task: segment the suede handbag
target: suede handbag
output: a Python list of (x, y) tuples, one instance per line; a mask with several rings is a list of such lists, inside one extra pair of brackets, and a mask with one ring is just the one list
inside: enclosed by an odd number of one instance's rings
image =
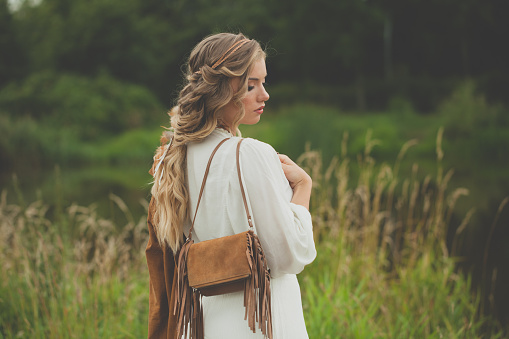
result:
[(173, 313), (177, 316), (177, 328), (179, 336), (187, 334), (189, 326), (190, 339), (204, 339), (203, 318), (203, 310), (201, 304), (202, 296), (212, 296), (235, 292), (244, 291), (245, 320), (248, 320), (248, 325), (252, 331), (256, 333), (256, 321), (262, 333), (267, 337), (272, 339), (271, 298), (270, 291), (270, 273), (260, 241), (255, 233), (251, 215), (249, 211), (244, 188), (242, 183), (239, 156), (242, 139), (238, 142), (236, 149), (236, 166), (245, 210), (250, 230), (237, 234), (200, 242), (195, 244), (192, 239), (192, 231), (213, 157), (220, 146), (230, 138), (226, 138), (219, 143), (213, 151), (209, 159), (205, 172), (200, 191), (196, 209), (187, 240), (179, 251), (178, 256), (177, 302)]

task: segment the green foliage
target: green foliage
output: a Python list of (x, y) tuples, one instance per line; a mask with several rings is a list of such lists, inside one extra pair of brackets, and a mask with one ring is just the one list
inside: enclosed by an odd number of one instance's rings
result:
[(10, 13), (8, 7), (9, 5), (7, 0), (0, 0), (0, 50), (3, 53), (0, 53), (0, 89), (9, 82), (24, 74), (25, 72), (26, 58), (23, 50), (17, 37), (16, 27), (15, 27), (12, 13)]
[(472, 135), (479, 131), (487, 129), (493, 130), (497, 128), (509, 126), (509, 120), (506, 113), (501, 106), (495, 106), (487, 103), (484, 95), (476, 93), (476, 87), (474, 82), (470, 80), (464, 82), (457, 87), (450, 96), (441, 103), (438, 108), (438, 113), (445, 117), (445, 123), (448, 134), (452, 137)]
[(22, 171), (27, 168), (50, 168), (56, 163), (70, 165), (74, 167), (85, 164), (97, 166), (102, 165), (124, 165), (129, 164), (131, 168), (135, 165), (138, 170), (140, 165), (150, 167), (151, 159), (154, 151), (159, 144), (158, 139), (160, 135), (160, 129), (133, 129), (114, 137), (103, 135), (101, 139), (87, 142), (80, 140), (71, 128), (56, 129), (48, 125), (39, 123), (29, 116), (15, 119), (6, 114), (0, 116), (0, 158), (3, 162), (3, 168)]
[[(419, 110), (431, 111), (444, 93), (441, 89), (468, 76), (483, 81), (493, 98), (506, 100), (503, 84), (508, 72), (507, 64), (508, 54), (499, 42), (508, 31), (504, 14), (507, 10), (505, 2), (452, 1), (419, 1), (368, 2), (356, 0), (330, 1), (300, 1), (254, 2), (246, 0), (188, 1), (126, 0), (64, 0), (20, 1), (21, 7), (10, 13), (7, 9), (7, 1), (3, 0), (0, 15), (5, 19), (0, 26), (0, 46), (10, 51), (0, 57), (5, 63), (0, 63), (1, 85), (20, 76), (49, 69), (57, 72), (94, 76), (105, 70), (115, 78), (146, 86), (168, 105), (169, 92), (175, 89), (181, 78), (180, 68), (192, 47), (206, 35), (220, 31), (242, 32), (268, 45), (270, 82), (300, 84), (312, 83), (341, 88), (345, 93), (349, 109), (385, 109), (390, 98), (397, 95), (412, 99)], [(333, 93), (328, 93), (328, 103), (337, 100)], [(434, 26), (429, 25), (429, 17), (433, 17)]]
[(91, 143), (82, 148), (83, 156), (88, 162), (114, 164), (125, 164), (140, 163), (149, 164), (152, 156), (155, 150), (159, 145), (158, 141), (160, 134), (160, 129), (154, 129), (150, 130), (144, 129), (134, 129), (124, 133), (118, 137), (105, 140), (100, 143)]
[(71, 129), (60, 129), (40, 123), (29, 116), (24, 116), (17, 118), (12, 117), (6, 114), (0, 115), (0, 158), (4, 169), (9, 168), (14, 168), (18, 169), (27, 168), (35, 168), (52, 166), (56, 160), (70, 161), (79, 160), (76, 151), (81, 145), (76, 136)]
[[(138, 85), (123, 83), (105, 74), (93, 78), (89, 78), (68, 74), (58, 74), (48, 71), (35, 74), (23, 81), (12, 83), (0, 90), (0, 110), (4, 112), (0, 117), (0, 156), (5, 168), (23, 168), (28, 165), (38, 167), (52, 166), (56, 162), (77, 164), (90, 161), (104, 161), (111, 153), (104, 146), (105, 141), (117, 135), (143, 127), (156, 126), (162, 122), (159, 117), (164, 116), (162, 107), (156, 97), (146, 89)], [(156, 145), (146, 139), (141, 145), (135, 140), (124, 148), (125, 155), (141, 146), (148, 155)], [(119, 139), (120, 144), (129, 141)], [(95, 148), (89, 147), (92, 142)]]
[[(353, 157), (363, 154), (368, 138), (372, 143), (371, 155), (380, 163), (386, 162), (398, 155), (401, 145), (412, 139), (412, 151), (403, 160), (406, 175), (410, 175), (412, 164), (416, 164), (417, 170), (416, 175), (422, 177), (433, 170), (436, 151), (435, 134), (444, 125), (444, 146), (448, 155), (444, 160), (445, 165), (454, 169), (456, 175), (452, 180), (455, 185), (468, 187), (471, 193), (462, 206), (464, 213), (468, 206), (482, 204), (484, 210), (491, 201), (499, 201), (507, 195), (507, 167), (508, 159), (504, 145), (509, 144), (509, 127), (503, 123), (485, 126), (489, 122), (479, 122), (474, 130), (463, 129), (461, 133), (455, 133), (464, 121), (458, 117), (453, 126), (445, 108), (438, 114), (421, 115), (412, 113), (412, 109), (408, 102), (395, 99), (392, 104), (396, 110), (388, 112), (372, 112), (362, 114), (313, 105), (295, 105), (284, 107), (274, 112), (268, 104), (261, 122), (255, 126), (242, 126), (243, 136), (250, 137), (265, 141), (274, 146), (277, 151), (295, 158), (306, 150), (306, 145), (319, 150), (325, 161), (330, 161), (334, 155), (343, 154)], [(497, 112), (496, 118), (499, 122), (507, 115), (502, 107), (486, 105), (487, 112)], [(463, 112), (467, 104), (459, 102), (457, 107), (450, 100), (446, 108), (452, 112)], [(475, 184), (482, 181), (482, 185)]]
[(308, 143), (312, 149), (320, 149), (325, 160), (330, 160), (333, 155), (342, 154), (342, 144), (345, 137), (348, 146), (345, 150), (350, 155), (356, 155), (364, 152), (367, 131), (371, 131), (371, 138), (376, 140), (372, 151), (375, 158), (382, 161), (397, 156), (401, 144), (412, 138), (416, 138), (420, 142), (415, 151), (422, 160), (427, 157), (433, 160), (434, 150), (434, 135), (438, 129), (440, 122), (432, 118), (413, 114), (409, 108), (399, 108), (394, 112), (375, 112), (360, 114), (343, 111), (336, 108), (308, 105), (295, 105), (284, 107), (274, 112), (267, 108), (261, 122), (255, 126), (241, 126), (244, 135), (265, 141), (272, 145), (280, 152), (286, 153), (292, 157), (296, 157), (304, 152)]
[(399, 96), (395, 96), (389, 100), (388, 106), (388, 110), (391, 112), (404, 116), (411, 116), (417, 113), (411, 101), (408, 100), (403, 97)]
[(449, 98), (443, 101), (439, 108), (439, 115), (445, 126), (445, 138), (447, 147), (450, 151), (448, 163), (453, 164), (459, 176), (468, 180), (475, 174), (483, 185), (472, 185), (472, 195), (483, 204), (483, 208), (487, 208), (489, 203), (506, 197), (509, 187), (506, 170), (509, 161), (505, 147), (509, 142), (509, 116), (508, 108), (501, 105), (489, 104), (483, 95), (477, 92), (475, 84), (471, 81), (467, 81), (453, 91)]
[(177, 55), (168, 53), (173, 30), (170, 22), (164, 19), (166, 5), (162, 2), (152, 9), (143, 1), (128, 0), (88, 1), (44, 0), (34, 7), (26, 3), (15, 15), (20, 41), (25, 48), (29, 57), (32, 73), (48, 69), (65, 73), (69, 72), (86, 76), (95, 76), (105, 70), (117, 78), (144, 85), (156, 89), (165, 83), (162, 73), (170, 61), (176, 66), (175, 59), (181, 57), (184, 53)]
[(11, 84), (0, 90), (0, 108), (7, 112), (13, 117), (31, 117), (41, 125), (61, 129), (68, 129), (80, 139), (88, 140), (96, 139), (113, 134), (117, 134), (127, 129), (150, 125), (157, 121), (156, 115), (162, 110), (158, 101), (151, 93), (141, 86), (123, 83), (105, 74), (100, 75), (94, 78), (89, 78), (68, 74), (60, 74), (47, 71), (34, 74), (23, 81)]

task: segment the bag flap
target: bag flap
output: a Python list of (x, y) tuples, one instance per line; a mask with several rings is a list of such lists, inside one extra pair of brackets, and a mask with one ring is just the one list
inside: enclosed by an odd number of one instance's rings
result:
[(191, 287), (206, 286), (216, 283), (225, 282), (247, 277), (250, 275), (251, 271), (247, 257), (248, 243), (248, 232), (244, 232), (238, 234), (205, 241), (193, 244), (188, 252), (187, 265), (189, 284)]

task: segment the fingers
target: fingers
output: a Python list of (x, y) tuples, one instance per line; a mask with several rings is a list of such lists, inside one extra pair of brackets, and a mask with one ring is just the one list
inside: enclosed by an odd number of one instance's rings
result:
[(289, 165), (294, 163), (289, 157), (283, 154), (278, 154), (279, 160), (280, 158), (281, 163)]
[(286, 174), (290, 169), (290, 165), (283, 163), (281, 163), (283, 171)]

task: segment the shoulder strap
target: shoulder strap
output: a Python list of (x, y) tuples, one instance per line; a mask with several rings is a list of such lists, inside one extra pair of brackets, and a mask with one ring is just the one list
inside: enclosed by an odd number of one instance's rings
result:
[(239, 182), (241, 190), (242, 196), (247, 217), (249, 226), (252, 230), (253, 228), (252, 217), (250, 214), (246, 198), (246, 196), (241, 177), (240, 160), (239, 161), (240, 155), (240, 146), (242, 142), (245, 139), (241, 139), (238, 143), (237, 145), (236, 152), (236, 163)]
[(208, 161), (204, 176), (200, 190), (197, 205), (193, 219), (191, 227), (189, 232), (188, 239), (191, 239), (192, 235), (192, 231), (194, 227), (195, 220), (197, 215), (199, 204), (200, 206), (201, 199), (204, 189), (206, 181), (210, 168), (211, 163), (214, 156), (217, 151), (221, 145), (229, 139), (230, 138), (225, 138), (215, 147)]
[[(209, 172), (212, 159), (219, 148), (225, 141), (230, 138), (225, 138), (216, 146), (211, 155), (207, 164), (204, 176), (200, 190), (197, 205), (188, 237), (186, 238), (191, 239), (192, 237), (192, 232), (200, 203), (204, 189), (207, 177)], [(249, 226), (251, 228), (253, 228), (252, 217), (249, 211), (248, 205), (247, 203), (245, 191), (243, 186), (241, 177), (240, 160), (239, 161), (240, 155), (240, 145), (244, 139), (240, 139), (237, 145), (236, 152), (236, 161), (238, 177), (245, 209)]]

